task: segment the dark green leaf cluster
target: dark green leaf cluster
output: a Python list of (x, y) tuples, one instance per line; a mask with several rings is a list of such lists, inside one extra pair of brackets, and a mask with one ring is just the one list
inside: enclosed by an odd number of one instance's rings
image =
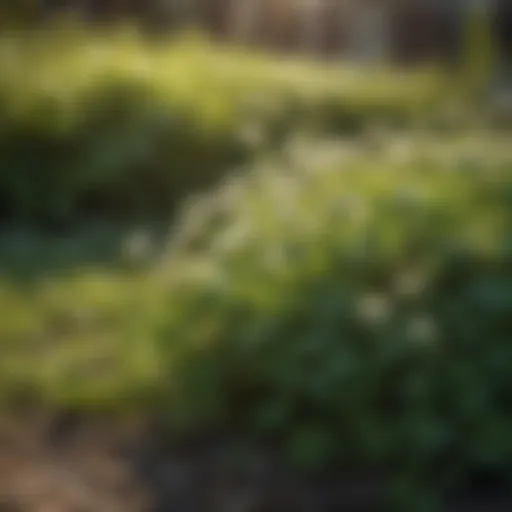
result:
[[(189, 261), (167, 287), (167, 303), (159, 336), (162, 349), (169, 354), (169, 410), (192, 423), (214, 421), (252, 430), (253, 435), (280, 439), (295, 463), (314, 470), (329, 463), (382, 468), (415, 482), (453, 483), (481, 466), (507, 473), (512, 461), (512, 429), (510, 376), (512, 369), (512, 201), (512, 166), (483, 163), (472, 167), (452, 161), (436, 165), (419, 160), (397, 165), (383, 157), (373, 161), (368, 158), (311, 175), (299, 170), (260, 169), (248, 178), (247, 188), (229, 196), (224, 188), (205, 208), (210, 219), (224, 211), (223, 223), (191, 229), (189, 241), (203, 234), (202, 246), (182, 245), (182, 257)], [(176, 259), (170, 257), (167, 270), (172, 274)], [(233, 196), (231, 210), (224, 205)]]

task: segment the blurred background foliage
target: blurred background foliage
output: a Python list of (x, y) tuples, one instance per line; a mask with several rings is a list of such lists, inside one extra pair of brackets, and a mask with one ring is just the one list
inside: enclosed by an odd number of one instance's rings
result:
[(156, 49), (130, 32), (90, 35), (88, 30), (53, 28), (44, 33), (20, 39), (15, 32), (0, 39), (0, 65), (5, 72), (0, 79), (0, 110), (3, 120), (0, 137), (2, 216), (16, 220), (69, 221), (92, 212), (117, 216), (141, 213), (163, 214), (188, 192), (215, 182), (229, 169), (250, 160), (256, 151), (278, 145), (288, 134), (303, 129), (351, 135), (374, 123), (405, 127), (435, 118), (436, 108), (445, 85), (439, 72), (426, 69), (405, 74), (389, 70), (362, 73), (356, 69), (319, 68), (318, 64), (290, 63), (226, 47), (214, 48), (195, 36)]
[[(165, 416), (170, 433), (179, 434), (228, 426), (257, 441), (275, 440), (294, 467), (314, 471), (335, 465), (374, 467), (396, 478), (396, 500), (404, 502), (417, 487), (445, 491), (481, 467), (510, 478), (512, 458), (509, 372), (512, 364), (512, 172), (510, 114), (505, 103), (493, 104), (492, 86), (496, 53), (486, 20), (468, 21), (465, 57), (451, 74), (431, 63), (411, 68), (334, 63), (274, 55), (229, 44), (214, 44), (194, 33), (168, 41), (147, 41), (134, 28), (46, 22), (37, 29), (6, 27), (0, 37), (0, 395), (4, 407), (33, 403), (55, 410), (136, 411)], [(4, 9), (27, 9), (20, 3), (1, 3)]]

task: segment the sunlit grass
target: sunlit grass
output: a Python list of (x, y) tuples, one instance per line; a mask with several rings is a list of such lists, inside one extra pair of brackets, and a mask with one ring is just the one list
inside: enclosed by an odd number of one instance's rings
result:
[(300, 60), (295, 61), (225, 46), (214, 46), (197, 37), (190, 37), (155, 47), (141, 40), (136, 33), (119, 31), (91, 33), (87, 30), (53, 28), (32, 37), (14, 32), (0, 38), (0, 63), (3, 71), (0, 83), (2, 93), (12, 97), (12, 109), (29, 109), (45, 95), (77, 112), (84, 108), (79, 101), (87, 91), (109, 81), (141, 83), (161, 101), (175, 103), (190, 103), (199, 109), (202, 103), (223, 101), (233, 103), (255, 94), (270, 99), (271, 94), (296, 94), (301, 101), (314, 101), (353, 102), (355, 107), (388, 104), (398, 107), (426, 103), (439, 93), (443, 83), (441, 74), (428, 69), (407, 72), (390, 69), (363, 68), (346, 64), (330, 65)]
[(93, 226), (65, 237), (38, 234), (26, 229), (13, 229), (2, 235), (0, 245), (0, 341), (2, 356), (0, 360), (0, 399), (12, 404), (27, 401), (73, 407), (128, 409), (136, 402), (139, 408), (144, 402), (144, 390), (151, 388), (159, 375), (158, 362), (150, 338), (151, 328), (146, 312), (150, 306), (143, 298), (151, 254), (133, 251), (133, 238), (138, 235), (118, 229)]

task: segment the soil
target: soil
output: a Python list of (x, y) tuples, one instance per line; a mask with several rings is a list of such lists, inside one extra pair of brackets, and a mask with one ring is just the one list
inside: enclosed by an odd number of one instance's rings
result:
[[(108, 420), (50, 416), (41, 414), (2, 420), (0, 427), (0, 512), (375, 512), (383, 509), (381, 504), (385, 489), (383, 479), (371, 474), (341, 474), (305, 479), (284, 468), (270, 450), (261, 449), (251, 455), (236, 448), (244, 445), (229, 437), (215, 436), (171, 447), (163, 434), (143, 421), (125, 419), (121, 424)], [(488, 496), (479, 500), (477, 494), (470, 494), (453, 508), (453, 512), (503, 512), (512, 510), (512, 500), (495, 502)]]

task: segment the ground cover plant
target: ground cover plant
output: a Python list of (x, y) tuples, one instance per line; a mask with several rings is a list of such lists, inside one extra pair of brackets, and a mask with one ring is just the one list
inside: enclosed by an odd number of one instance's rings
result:
[[(188, 234), (184, 223), (184, 262), (170, 290), (159, 339), (169, 356), (170, 395), (176, 402), (170, 413), (178, 421), (239, 423), (259, 434), (275, 436), (284, 442), (293, 461), (311, 468), (333, 459), (348, 464), (382, 465), (414, 481), (437, 480), (437, 484), (456, 480), (475, 468), (487, 467), (508, 473), (511, 461), (509, 391), (511, 292), (511, 162), (506, 153), (453, 159), (439, 146), (408, 158), (407, 147), (388, 149), (394, 156), (353, 156), (337, 166), (323, 164), (315, 175), (315, 165), (283, 167), (263, 163), (244, 189), (233, 184), (205, 202), (202, 223), (198, 211), (191, 214)], [(172, 277), (174, 262), (170, 259), (169, 271)]]
[[(397, 477), (396, 495), (406, 504), (411, 487), (430, 484), (438, 490), (462, 480), (474, 470), (483, 467), (507, 476), (511, 458), (509, 400), (511, 289), (511, 166), (508, 135), (478, 133), (450, 138), (375, 136), (357, 145), (338, 141), (291, 141), (280, 155), (262, 155), (255, 167), (235, 174), (203, 198), (193, 197), (172, 228), (168, 248), (153, 252), (139, 235), (126, 246), (131, 255), (114, 269), (83, 262), (71, 271), (36, 276), (21, 284), (5, 263), (2, 279), (2, 395), (7, 404), (23, 399), (55, 408), (148, 408), (166, 416), (169, 430), (175, 433), (229, 426), (256, 440), (276, 441), (294, 466), (311, 471), (333, 465), (372, 467)], [(4, 246), (3, 261), (17, 262), (11, 241)], [(72, 253), (72, 238), (58, 243)]]

